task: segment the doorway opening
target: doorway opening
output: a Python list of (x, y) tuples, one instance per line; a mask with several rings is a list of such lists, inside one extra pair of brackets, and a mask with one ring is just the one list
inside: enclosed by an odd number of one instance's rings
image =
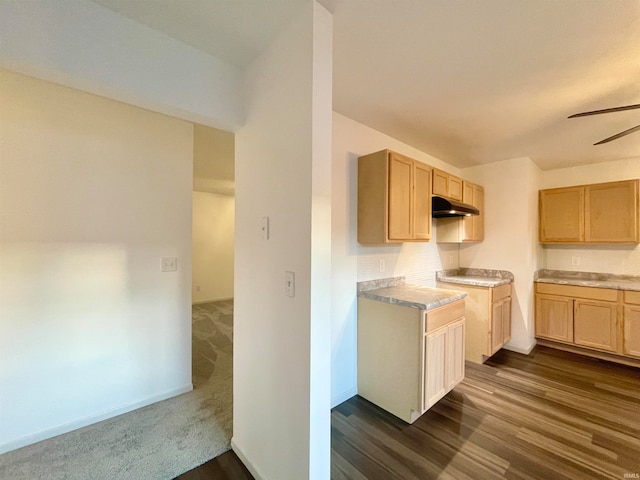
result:
[(233, 133), (202, 125), (194, 124), (192, 218), (192, 379), (195, 391), (199, 390), (213, 401), (210, 414), (214, 416), (227, 434), (229, 443), (231, 436), (232, 406), (233, 309), (235, 197), (234, 192), (235, 150)]

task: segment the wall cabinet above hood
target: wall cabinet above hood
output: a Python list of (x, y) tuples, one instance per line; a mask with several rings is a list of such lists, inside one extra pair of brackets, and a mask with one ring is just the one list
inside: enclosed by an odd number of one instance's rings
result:
[(479, 215), (479, 210), (472, 205), (438, 196), (432, 196), (432, 215), (434, 218), (455, 217), (462, 217), (475, 215)]

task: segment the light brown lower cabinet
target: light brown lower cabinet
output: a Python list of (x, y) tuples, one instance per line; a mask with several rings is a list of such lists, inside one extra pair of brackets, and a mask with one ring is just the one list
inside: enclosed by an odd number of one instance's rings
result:
[(461, 300), (427, 311), (360, 297), (358, 301), (358, 394), (375, 404), (411, 424), (464, 379), (465, 300)]
[(640, 358), (640, 306), (626, 306), (624, 313), (624, 342), (623, 353), (628, 356)]
[(506, 284), (495, 287), (484, 287), (444, 282), (437, 282), (437, 287), (452, 290), (463, 291), (467, 293), (465, 300), (465, 318), (466, 322), (465, 359), (479, 364), (485, 361), (510, 341), (511, 337), (511, 284)]
[(573, 342), (573, 299), (567, 297), (541, 294), (537, 294), (535, 300), (535, 336), (563, 342)]
[(574, 343), (578, 345), (616, 353), (618, 350), (618, 303), (596, 301), (592, 300), (576, 299), (574, 303)]
[(623, 334), (624, 338), (623, 343), (623, 353), (627, 356), (636, 358), (640, 358), (640, 291), (624, 291), (624, 297)]
[(535, 334), (537, 338), (584, 349), (587, 354), (591, 351), (612, 354), (611, 359), (627, 357), (640, 358), (640, 292), (555, 284), (535, 283)]
[(425, 411), (433, 405), (464, 379), (464, 318), (454, 322), (426, 335), (425, 346), (425, 358), (429, 365), (424, 369), (425, 377), (424, 381), (425, 389)]

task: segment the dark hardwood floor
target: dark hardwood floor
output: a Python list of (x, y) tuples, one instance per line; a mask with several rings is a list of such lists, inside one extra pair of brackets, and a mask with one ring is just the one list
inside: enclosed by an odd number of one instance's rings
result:
[[(640, 477), (640, 369), (610, 363), (544, 347), (537, 347), (530, 356), (502, 350), (483, 365), (467, 364), (465, 380), (411, 426), (357, 396), (332, 409), (331, 476), (333, 480), (427, 480), (431, 479), (472, 480), (510, 479), (515, 480), (623, 479)], [(233, 452), (227, 453), (181, 476), (179, 480), (254, 479)]]
[(640, 370), (538, 346), (531, 355), (526, 356), (503, 350), (483, 365), (467, 364), (465, 380), (449, 394), (412, 425), (408, 425), (363, 399), (355, 396), (332, 411), (332, 479), (400, 479), (404, 480), (419, 479), (524, 479), (528, 480), (611, 479), (637, 478), (640, 473)]
[(231, 450), (223, 454), (198, 467), (179, 476), (175, 480), (254, 480), (254, 478), (246, 468), (234, 452)]

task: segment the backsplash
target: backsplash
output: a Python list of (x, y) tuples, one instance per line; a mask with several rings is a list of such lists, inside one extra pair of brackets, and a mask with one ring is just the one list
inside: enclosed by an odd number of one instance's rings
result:
[(554, 270), (594, 272), (628, 275), (640, 275), (640, 246), (636, 245), (577, 246), (571, 245), (544, 245), (542, 268)]
[(400, 245), (368, 246), (359, 245), (357, 261), (357, 281), (359, 282), (391, 277), (404, 276), (408, 284), (419, 284), (427, 286), (435, 286), (435, 276), (437, 271), (445, 269), (458, 268), (459, 249), (457, 244), (438, 244), (433, 240), (429, 242), (404, 243)]

